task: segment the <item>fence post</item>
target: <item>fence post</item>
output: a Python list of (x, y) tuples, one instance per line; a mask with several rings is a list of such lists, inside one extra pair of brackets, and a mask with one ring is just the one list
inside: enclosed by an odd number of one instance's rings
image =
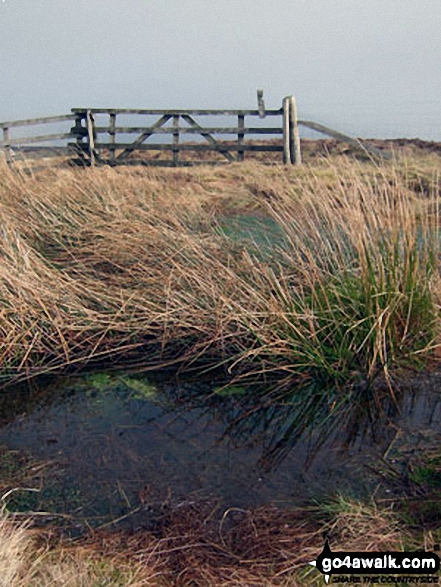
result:
[(10, 137), (9, 128), (7, 127), (3, 127), (3, 133), (4, 149), (6, 161), (8, 165), (11, 165), (12, 161), (12, 155), (10, 145)]
[(243, 147), (244, 139), (245, 117), (243, 113), (238, 114), (238, 139), (237, 146), (238, 150), (237, 151), (238, 161), (244, 161), (244, 151)]
[(116, 113), (110, 113), (110, 126), (109, 130), (110, 146), (110, 163), (113, 167), (114, 166), (116, 162), (115, 157), (115, 138), (116, 130), (115, 132), (116, 124)]
[(299, 129), (298, 122), (297, 109), (295, 97), (291, 96), (289, 100), (290, 112), (290, 125), (289, 123), (290, 131), (290, 160), (291, 164), (297, 165), (301, 165), (301, 150)]
[(87, 130), (89, 146), (90, 165), (93, 167), (96, 163), (95, 154), (95, 148), (94, 125), (94, 121), (93, 116), (91, 110), (87, 110)]
[(285, 97), (283, 100), (283, 164), (291, 164), (290, 149), (290, 97)]
[(173, 115), (173, 166), (178, 166), (179, 160), (179, 140), (180, 136), (179, 129), (179, 115)]

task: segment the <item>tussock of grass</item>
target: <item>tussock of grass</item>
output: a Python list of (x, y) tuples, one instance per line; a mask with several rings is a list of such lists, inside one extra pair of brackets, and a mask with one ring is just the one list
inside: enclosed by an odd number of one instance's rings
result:
[[(292, 370), (311, 372), (333, 383), (346, 382), (355, 375), (371, 378), (380, 370), (387, 376), (390, 366), (397, 366), (400, 362), (411, 363), (434, 346), (438, 333), (438, 217), (420, 217), (416, 212), (417, 202), (398, 182), (391, 186), (385, 182), (372, 185), (354, 177), (350, 183), (343, 179), (338, 189), (324, 189), (318, 180), (306, 187), (298, 197), (284, 198), (268, 210), (283, 228), (286, 239), (286, 246), (278, 251), (279, 268), (263, 274), (269, 282), (268, 303), (272, 303), (278, 314), (277, 322), (272, 328), (272, 339), (267, 343), (272, 353), (291, 356)], [(253, 330), (258, 331), (258, 324), (254, 320)]]
[[(337, 164), (292, 170), (248, 164), (216, 169), (151, 171), (134, 169), (58, 170), (27, 176), (2, 168), (0, 175), (1, 266), (0, 271), (0, 356), (4, 377), (31, 374), (94, 361), (114, 360), (159, 366), (178, 362), (187, 367), (225, 363), (236, 376), (247, 372), (259, 377), (277, 373), (290, 382), (318, 381), (339, 386), (355, 380), (370, 381), (379, 373), (389, 378), (392, 367), (416, 364), (435, 349), (439, 330), (438, 207), (434, 178), (433, 196), (416, 194), (409, 187), (405, 172), (397, 167), (353, 164), (343, 160)], [(280, 239), (270, 248), (228, 237), (218, 226), (222, 217), (247, 210), (273, 219), (279, 227)]]

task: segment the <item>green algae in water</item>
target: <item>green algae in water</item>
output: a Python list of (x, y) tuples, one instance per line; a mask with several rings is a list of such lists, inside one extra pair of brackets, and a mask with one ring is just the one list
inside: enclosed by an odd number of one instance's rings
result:
[(93, 373), (95, 374), (90, 374), (86, 376), (81, 384), (82, 387), (86, 386), (90, 386), (99, 391), (104, 391), (112, 387), (112, 376), (107, 373)]
[(123, 387), (133, 392), (130, 396), (134, 399), (140, 399), (151, 400), (157, 397), (158, 393), (157, 386), (145, 379), (141, 379), (122, 374), (113, 374), (105, 372), (101, 373), (90, 374), (86, 376), (80, 387), (89, 386), (99, 392), (114, 391)]
[(134, 392), (131, 396), (133, 399), (137, 399), (152, 400), (158, 397), (158, 390), (156, 386), (148, 381), (134, 378), (126, 376), (119, 377), (119, 382), (123, 384), (127, 388)]

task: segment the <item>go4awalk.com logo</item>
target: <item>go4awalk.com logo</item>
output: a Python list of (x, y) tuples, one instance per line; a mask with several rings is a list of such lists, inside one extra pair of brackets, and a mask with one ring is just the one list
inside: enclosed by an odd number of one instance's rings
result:
[[(342, 551), (332, 552), (328, 542), (326, 542), (325, 547), (317, 559), (308, 564), (315, 566), (324, 576), (325, 582), (329, 584), (330, 578), (337, 579), (336, 575), (344, 575), (345, 577), (338, 577), (338, 582), (347, 583), (410, 584), (414, 585), (427, 583), (438, 584), (437, 574), (440, 568), (440, 557), (435, 553), (422, 551), (406, 552), (346, 552)], [(402, 575), (394, 577), (390, 575)]]

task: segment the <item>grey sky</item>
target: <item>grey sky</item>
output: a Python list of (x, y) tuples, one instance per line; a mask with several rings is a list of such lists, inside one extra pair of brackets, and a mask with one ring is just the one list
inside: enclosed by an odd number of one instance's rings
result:
[(441, 0), (6, 0), (0, 3), (0, 120), (68, 112), (73, 106), (168, 108), (255, 107), (257, 87), (264, 88), (267, 106), (280, 107), (283, 95), (296, 94), (300, 117), (328, 123), (341, 130), (364, 136), (419, 136), (441, 141)]

